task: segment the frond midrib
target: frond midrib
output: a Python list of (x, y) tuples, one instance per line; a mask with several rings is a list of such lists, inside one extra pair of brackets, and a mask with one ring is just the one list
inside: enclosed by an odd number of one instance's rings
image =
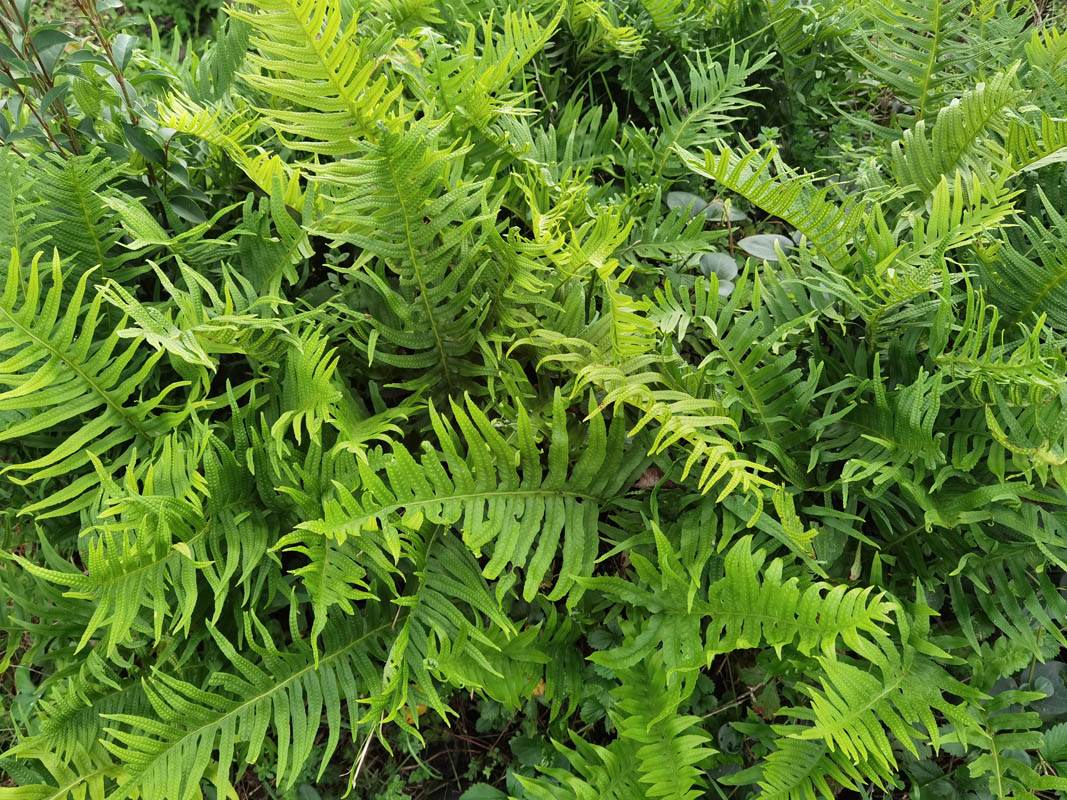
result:
[(114, 400), (107, 391), (85, 372), (79, 364), (75, 362), (66, 354), (55, 348), (50, 341), (42, 338), (24, 325), (7, 309), (0, 305), (0, 313), (14, 327), (34, 342), (46, 350), (59, 360), (65, 364), (115, 412), (138, 434), (146, 439), (150, 438), (148, 433), (130, 416), (125, 408)]
[(448, 358), (445, 347), (431, 303), (427, 286), (422, 270), (421, 261), (416, 253), (410, 217), (403, 193), (403, 189), (398, 178), (393, 160), (388, 157), (384, 159), (387, 164), (396, 199), (400, 207), (404, 225), (405, 240), (414, 273), (419, 285), (419, 292), (427, 314), (440, 358), (444, 379), (450, 391), (453, 387), (451, 376), (448, 366)]
[[(503, 497), (568, 497), (600, 504), (606, 501), (601, 498), (575, 491), (563, 489), (526, 489), (506, 490), (499, 489), (443, 496), (437, 495), (432, 497), (387, 505), (361, 515), (349, 517), (343, 524), (348, 525), (357, 524), (404, 510), (436, 504)], [(297, 524), (298, 529), (312, 530), (311, 526), (317, 523), (327, 523), (323, 519)]]
[[(186, 732), (179, 738), (171, 741), (147, 761), (139, 765), (139, 775), (119, 789), (111, 798), (117, 798), (129, 796), (121, 793), (122, 789), (136, 785), (141, 775), (146, 774), (153, 764), (157, 763), (169, 752), (178, 747), (183, 743), (209, 729), (218, 727), (222, 721), (240, 714), (244, 710), (273, 695), (302, 678), (306, 673), (317, 671), (324, 664), (341, 657), (370, 637), (391, 627), (387, 622), (363, 634), (343, 647), (310, 663), (283, 679), (273, 684), (271, 688), (243, 701), (196, 728)], [(106, 719), (112, 715), (104, 715)]]

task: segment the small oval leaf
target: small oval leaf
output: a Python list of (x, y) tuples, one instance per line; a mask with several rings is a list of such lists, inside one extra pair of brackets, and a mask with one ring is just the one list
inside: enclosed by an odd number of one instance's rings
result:
[(789, 237), (778, 234), (760, 234), (741, 239), (738, 244), (745, 252), (754, 257), (768, 261), (776, 261), (778, 257), (775, 248), (775, 243), (784, 253), (795, 246)]
[(705, 253), (700, 260), (700, 270), (705, 277), (709, 277), (714, 272), (718, 277), (720, 281), (732, 281), (738, 275), (738, 268), (734, 258), (725, 253)]
[(728, 222), (733, 223), (746, 221), (748, 217), (746, 213), (735, 207), (732, 204), (728, 206), (720, 201), (714, 201), (706, 207), (705, 214), (709, 220), (719, 223), (724, 223)]
[(669, 209), (688, 208), (691, 217), (695, 217), (707, 205), (706, 201), (694, 194), (688, 192), (678, 191), (672, 191), (667, 194), (666, 203)]

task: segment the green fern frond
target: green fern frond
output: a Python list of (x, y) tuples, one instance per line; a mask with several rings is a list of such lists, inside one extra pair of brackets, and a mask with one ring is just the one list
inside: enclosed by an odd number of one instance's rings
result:
[(1044, 315), (1055, 330), (1062, 333), (1067, 331), (1067, 245), (1064, 238), (1067, 233), (1067, 221), (1055, 207), (1039, 186), (1037, 191), (1049, 221), (1046, 223), (1032, 216), (1018, 222), (1021, 235), (1021, 243), (1005, 245), (997, 254), (990, 254), (978, 260), (979, 274), (991, 300), (1010, 315), (1011, 322), (1029, 322), (1036, 316)]
[(251, 13), (236, 5), (228, 8), (229, 13), (253, 27), (252, 44), (256, 51), (247, 55), (246, 64), (256, 70), (243, 73), (242, 78), (277, 101), (289, 103), (289, 109), (278, 104), (258, 111), (290, 148), (325, 155), (345, 155), (355, 152), (357, 138), (376, 135), (378, 121), (390, 118), (395, 110), (403, 113), (399, 102), (401, 86), (391, 84), (382, 60), (390, 44), (367, 39), (358, 32), (356, 15), (345, 15), (339, 5), (325, 0), (255, 0)]
[(1004, 133), (1006, 116), (1023, 94), (1016, 84), (1017, 64), (1010, 69), (965, 93), (940, 110), (927, 132), (927, 120), (920, 120), (891, 146), (890, 157), (895, 180), (903, 189), (928, 196), (944, 178), (950, 177), (959, 169), (965, 173), (977, 168), (995, 175), (1002, 172), (1009, 161), (1009, 149), (997, 144), (995, 136)]
[(732, 49), (725, 67), (708, 54), (697, 53), (690, 62), (687, 58), (687, 89), (677, 75), (668, 67), (652, 78), (653, 99), (659, 116), (657, 134), (652, 157), (652, 180), (657, 180), (676, 164), (679, 150), (708, 147), (725, 132), (729, 125), (738, 120), (739, 111), (759, 105), (745, 96), (750, 89), (748, 83), (752, 75), (765, 67), (773, 55), (768, 54), (750, 63), (747, 50), (738, 61)]
[(176, 360), (214, 372), (217, 368), (220, 354), (239, 353), (259, 363), (273, 363), (279, 358), (291, 336), (280, 320), (255, 314), (273, 301), (269, 296), (260, 296), (250, 283), (223, 267), (222, 297), (212, 284), (179, 259), (177, 264), (186, 285), (185, 290), (177, 288), (156, 264), (152, 268), (176, 311), (172, 320), (169, 312), (140, 302), (118, 283), (110, 280), (102, 289), (103, 297), (133, 321), (134, 326), (117, 331), (122, 338), (141, 338), (155, 349), (165, 351)]
[[(156, 716), (144, 717), (127, 714), (107, 714), (109, 738), (103, 741), (110, 752), (128, 766), (129, 779), (108, 797), (114, 800), (141, 795), (166, 800), (189, 800), (200, 795), (200, 783), (216, 763), (213, 782), (220, 797), (230, 791), (236, 768), (256, 761), (262, 752), (267, 734), (271, 733), (277, 748), (277, 771), (279, 786), (290, 787), (309, 758), (319, 730), (326, 724), (327, 736), (320, 763), (325, 767), (341, 740), (341, 702), (347, 703), (351, 714), (373, 686), (359, 653), (374, 646), (374, 639), (389, 628), (389, 623), (364, 616), (363, 621), (325, 632), (326, 651), (314, 659), (310, 646), (298, 639), (289, 651), (278, 649), (261, 623), (245, 632), (260, 664), (240, 653), (215, 627), (209, 627), (212, 638), (231, 665), (232, 671), (215, 673), (206, 690), (160, 670), (144, 685)], [(349, 719), (354, 733), (359, 729), (355, 719)]]
[(571, 769), (543, 766), (539, 769), (546, 777), (532, 778), (519, 774), (517, 778), (525, 791), (536, 800), (643, 800), (647, 799), (646, 788), (638, 780), (636, 751), (640, 745), (631, 739), (616, 738), (606, 747), (585, 741), (572, 731), (568, 731), (573, 749), (553, 740), (554, 748), (569, 761)]
[(685, 674), (706, 667), (716, 655), (750, 647), (771, 646), (780, 654), (786, 646), (806, 655), (833, 654), (839, 643), (861, 653), (877, 653), (888, 635), (885, 628), (896, 605), (869, 590), (854, 589), (817, 582), (802, 587), (798, 577), (783, 578), (784, 562), (777, 558), (764, 568), (766, 553), (762, 549), (752, 553), (752, 538), (745, 536), (731, 547), (724, 564), (724, 577), (710, 585), (705, 594), (692, 585), (673, 552), (658, 541), (659, 567), (637, 553), (631, 553), (631, 561), (647, 588), (612, 577), (583, 578), (583, 584), (641, 609), (646, 620), (629, 644), (613, 650), (595, 652), (589, 659), (615, 670), (623, 670), (661, 650), (668, 671)]
[(631, 58), (641, 52), (645, 45), (645, 37), (634, 26), (622, 24), (615, 6), (600, 0), (578, 0), (569, 6), (564, 21), (577, 41), (577, 55), (580, 60), (591, 59), (603, 53), (615, 53), (622, 58)]
[[(12, 253), (4, 292), (0, 299), (0, 326), (6, 358), (0, 365), (0, 382), (11, 388), (0, 395), (0, 409), (13, 413), (0, 436), (0, 441), (18, 441), (25, 451), (46, 453), (5, 467), (4, 473), (23, 472), (26, 476), (10, 479), (24, 485), (66, 476), (73, 480), (24, 509), (25, 513), (67, 513), (88, 503), (99, 486), (94, 473), (77, 475), (92, 459), (113, 451), (120, 454), (110, 460), (110, 469), (117, 470), (130, 460), (130, 449), (123, 454), (119, 447), (145, 446), (190, 413), (192, 408), (152, 415), (170, 395), (183, 385), (180, 381), (161, 387), (154, 396), (135, 400), (161, 353), (142, 358), (138, 339), (120, 351), (117, 330), (97, 340), (103, 300), (98, 294), (85, 309), (83, 302), (90, 273), (84, 272), (69, 298), (64, 296), (61, 260), (55, 252), (50, 276), (41, 276), (38, 253), (24, 282), (17, 253)], [(92, 413), (98, 415), (90, 422), (70, 430), (68, 420)]]
[(601, 407), (626, 405), (635, 408), (641, 415), (631, 430), (630, 436), (654, 423), (655, 436), (649, 455), (660, 453), (677, 444), (683, 444), (689, 452), (681, 476), (685, 478), (695, 469), (700, 469), (696, 483), (702, 492), (718, 486), (720, 500), (739, 488), (752, 496), (760, 497), (761, 488), (775, 485), (762, 476), (770, 468), (744, 458), (730, 441), (718, 432), (736, 427), (719, 402), (709, 397), (702, 397), (673, 385), (658, 371), (649, 368), (661, 358), (650, 354), (625, 362), (618, 367), (596, 364), (583, 367), (578, 375), (578, 387), (595, 386), (605, 393)]
[(966, 306), (963, 318), (958, 321), (959, 334), (952, 336), (937, 329), (950, 323), (939, 319), (932, 334), (931, 355), (935, 362), (949, 376), (968, 381), (972, 397), (979, 403), (994, 402), (990, 387), (995, 385), (1013, 404), (1038, 403), (1067, 389), (1064, 360), (1056, 357), (1056, 346), (1043, 329), (1045, 318), (1040, 316), (1031, 328), (1019, 323), (1018, 335), (1009, 337), (999, 326), (999, 312), (997, 307), (988, 304), (982, 291), (973, 289), (966, 280)]
[(25, 160), (18, 157), (7, 147), (0, 151), (0, 240), (24, 255), (38, 252), (49, 238), (47, 230), (37, 219), (37, 213), (44, 201), (31, 190), (36, 173)]
[(670, 36), (676, 36), (683, 33), (687, 25), (691, 25), (697, 20), (693, 0), (640, 0), (640, 4), (651, 20), (657, 31)]
[(329, 341), (322, 331), (312, 325), (305, 329), (298, 342), (290, 345), (286, 356), (280, 394), (280, 413), (271, 427), (272, 436), (280, 440), (290, 429), (299, 446), (305, 428), (310, 439), (318, 441), (323, 423), (334, 423), (335, 408), (343, 397), (334, 377), (338, 362), (336, 348), (329, 347)]
[(727, 231), (706, 229), (706, 219), (703, 215), (691, 216), (686, 209), (670, 209), (664, 218), (660, 213), (661, 204), (658, 192), (647, 216), (632, 229), (630, 235), (631, 243), (627, 249), (641, 259), (668, 261), (675, 258), (684, 257), (693, 253), (710, 250), (716, 241), (723, 239)]
[(670, 687), (656, 658), (646, 660), (641, 669), (634, 669), (620, 675), (621, 684), (614, 694), (617, 700), (611, 716), (622, 739), (639, 743), (635, 755), (638, 765), (638, 780), (645, 785), (648, 797), (672, 800), (691, 800), (703, 796), (704, 780), (699, 765), (718, 752), (707, 745), (710, 735), (703, 729), (700, 717), (677, 712), (684, 696), (677, 683)]
[(861, 65), (900, 98), (913, 106), (916, 117), (922, 119), (932, 116), (951, 95), (954, 87), (969, 73), (968, 62), (976, 57), (979, 43), (968, 27), (967, 0), (894, 0), (866, 8), (868, 24), (858, 29), (864, 52), (853, 52), (854, 57)]
[[(978, 693), (956, 680), (932, 659), (906, 647), (898, 653), (891, 645), (883, 650), (877, 674), (834, 657), (820, 656), (819, 662), (824, 674), (819, 679), (820, 689), (801, 686), (812, 698), (810, 709), (791, 709), (789, 714), (814, 724), (792, 734), (803, 740), (822, 740), (833, 751), (839, 751), (854, 763), (877, 762), (884, 768), (893, 769), (897, 763), (886, 728), (898, 743), (913, 754), (917, 753), (914, 740), (928, 737), (936, 749), (942, 740), (938, 715), (945, 717), (958, 733), (965, 736), (972, 724), (961, 706), (946, 699), (945, 693), (973, 699)], [(925, 730), (921, 733), (917, 727), (920, 723)]]
[(23, 757), (36, 759), (44, 767), (54, 784), (24, 784), (17, 787), (0, 787), (0, 800), (105, 800), (114, 781), (125, 779), (126, 773), (123, 768), (95, 750), (91, 753), (82, 748), (73, 754), (68, 762), (47, 751), (26, 750)]
[(1039, 793), (1067, 791), (1067, 779), (1054, 774), (1041, 774), (1032, 767), (1027, 752), (1039, 750), (1045, 741), (1040, 729), (1044, 725), (1041, 716), (1035, 711), (1014, 712), (1013, 707), (1044, 697), (1041, 692), (1006, 690), (974, 710), (981, 733), (975, 737), (977, 748), (983, 751), (969, 764), (968, 771), (973, 778), (983, 779), (992, 795), (998, 798), (1016, 798), (1020, 800), (1037, 800)]
[[(267, 531), (260, 515), (239, 510), (250, 498), (240, 485), (248, 476), (231, 451), (217, 441), (186, 442), (174, 436), (164, 439), (156, 461), (145, 468), (131, 464), (122, 486), (113, 483), (97, 460), (97, 471), (107, 490), (99, 521), (88, 537), (85, 573), (57, 557), (49, 557), (47, 569), (16, 555), (15, 559), (30, 573), (95, 601), (95, 608), (77, 643), (79, 650), (97, 638), (109, 659), (118, 658), (118, 647), (128, 643), (137, 635), (146, 635), (158, 643), (163, 637), (165, 623), (171, 632), (189, 632), (199, 597), (198, 576), (202, 575), (215, 594), (213, 621), (221, 614), (235, 577), (235, 586), (247, 583), (250, 569), (266, 553)], [(206, 478), (195, 470), (203, 462)]]
[(725, 144), (720, 144), (718, 153), (705, 150), (702, 157), (683, 151), (678, 152), (689, 171), (715, 181), (771, 215), (782, 219), (802, 233), (822, 257), (837, 270), (846, 270), (852, 258), (849, 248), (853, 235), (861, 223), (864, 212), (862, 204), (840, 206), (829, 199), (829, 189), (817, 187), (812, 177), (790, 171), (781, 164), (777, 148), (771, 145), (739, 155)]
[(720, 780), (728, 785), (758, 783), (760, 789), (759, 800), (833, 800), (842, 788), (856, 792), (869, 785), (884, 787), (891, 784), (890, 772), (875, 761), (855, 763), (838, 751), (831, 751), (822, 742), (799, 740), (788, 736), (790, 726), (779, 726), (780, 736), (774, 741), (775, 747), (758, 765), (742, 773)]
[(1036, 118), (1020, 115), (1010, 120), (1006, 134), (1005, 148), (1011, 155), (1012, 178), (1041, 169), (1047, 166), (1067, 161), (1067, 120), (1055, 118), (1040, 110)]
[(402, 369), (419, 370), (422, 384), (434, 379), (451, 388), (469, 369), (464, 362), (478, 341), (479, 327), (486, 309), (479, 299), (487, 223), (492, 214), (487, 205), (487, 181), (465, 181), (458, 175), (466, 148), (438, 144), (441, 128), (421, 121), (397, 131), (383, 130), (378, 144), (359, 143), (360, 157), (321, 168), (325, 179), (341, 184), (347, 196), (317, 225), (315, 233), (359, 246), (363, 251), (356, 267), (345, 268), (345, 272), (380, 298), (379, 305), (363, 320), (370, 330), (361, 344), (369, 360), (378, 360)]
[(38, 222), (48, 226), (50, 235), (63, 257), (73, 262), (74, 270), (72, 277), (76, 278), (86, 271), (99, 268), (103, 279), (130, 280), (147, 270), (142, 266), (123, 266), (134, 254), (116, 251), (116, 246), (124, 233), (117, 214), (99, 201), (99, 193), (115, 182), (122, 170), (98, 152), (68, 159), (49, 154), (39, 161), (33, 187), (43, 204), (36, 214)]
[(265, 193), (273, 197), (280, 190), (285, 205), (295, 208), (303, 208), (306, 204), (305, 196), (307, 175), (283, 161), (279, 156), (246, 143), (255, 132), (257, 121), (240, 112), (226, 111), (222, 104), (201, 105), (186, 95), (174, 93), (157, 107), (156, 115), (159, 123), (180, 133), (200, 139), (223, 153), (247, 175)]
[(453, 433), (435, 411), (431, 413), (441, 452), (425, 447), (419, 462), (402, 446), (394, 445), (392, 458), (381, 477), (361, 465), (362, 488), (357, 493), (338, 487), (336, 497), (325, 504), (325, 518), (300, 523), (297, 528), (342, 542), (378, 530), (396, 554), (405, 531), (419, 531), (425, 523), (451, 527), (462, 525), (464, 543), (476, 554), (489, 553), (482, 572), (493, 579), (512, 566), (526, 571), (522, 594), (528, 602), (541, 590), (562, 544), (562, 561), (548, 598), (577, 602), (583, 590), (575, 585), (575, 578), (590, 574), (597, 554), (597, 521), (602, 495), (621, 485), (635, 469), (634, 451), (623, 453), (624, 423), (620, 414), (607, 430), (600, 415), (592, 416), (583, 454), (568, 474), (570, 443), (563, 401), (558, 395), (553, 403), (547, 474), (543, 473), (533, 429), (526, 411), (519, 407), (515, 443), (509, 443), (497, 428), (468, 398), (466, 409), (453, 403), (451, 410), (459, 430)]
[[(904, 304), (941, 290), (946, 272), (946, 261), (958, 250), (976, 243), (985, 235), (999, 228), (1012, 211), (1011, 202), (1017, 193), (1006, 186), (1002, 180), (995, 180), (972, 173), (967, 179), (957, 170), (951, 183), (943, 177), (928, 200), (930, 210), (907, 212), (904, 217), (911, 230), (897, 236), (888, 231), (882, 211), (877, 208), (867, 223), (866, 228), (861, 298), (844, 294), (839, 296), (856, 307), (865, 318), (875, 339), (880, 341), (898, 325), (908, 322), (908, 317), (899, 315)], [(914, 316), (933, 307), (931, 300), (927, 309), (919, 305), (905, 312)], [(837, 288), (828, 286), (828, 291), (836, 294)]]
[(1067, 554), (1067, 530), (1060, 515), (1024, 503), (1018, 510), (998, 510), (991, 515), (996, 525), (998, 542), (986, 542), (981, 556), (963, 555), (947, 580), (954, 612), (957, 616), (961, 629), (977, 652), (979, 648), (976, 631), (981, 629), (983, 619), (1005, 633), (1015, 645), (1030, 653), (1041, 653), (1041, 638), (1046, 635), (1060, 643), (1065, 638), (1055, 622), (1067, 612), (1067, 604), (1048, 575), (1035, 570), (1036, 558), (1044, 558), (1055, 564), (1063, 563)]
[[(523, 107), (524, 93), (510, 91), (514, 79), (549, 42), (563, 17), (566, 7), (561, 5), (553, 18), (542, 24), (532, 14), (507, 8), (501, 16), (498, 28), (492, 13), (477, 26), (469, 25), (467, 40), (454, 48), (445, 48), (434, 41), (430, 42), (428, 57), (421, 70), (413, 78), (417, 94), (427, 107), (443, 115), (453, 113), (470, 127), (503, 144), (507, 137), (507, 125), (500, 129), (501, 118), (529, 115), (529, 111)], [(478, 47), (477, 27), (481, 29), (482, 47)]]

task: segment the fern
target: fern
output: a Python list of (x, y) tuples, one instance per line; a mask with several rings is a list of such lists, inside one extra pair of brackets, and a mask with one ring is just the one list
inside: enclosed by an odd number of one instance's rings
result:
[[(189, 412), (152, 413), (181, 383), (166, 386), (156, 395), (127, 404), (158, 359), (158, 355), (138, 358), (139, 341), (120, 349), (120, 339), (116, 331), (98, 342), (93, 337), (100, 322), (102, 299), (97, 296), (85, 310), (82, 305), (89, 273), (83, 274), (63, 311), (61, 307), (64, 281), (58, 251), (53, 256), (51, 274), (42, 280), (39, 254), (34, 259), (24, 288), (20, 284), (19, 255), (13, 251), (0, 308), (7, 352), (4, 382), (10, 387), (0, 398), (1, 407), (10, 413), (0, 441), (20, 441), (30, 452), (44, 450), (43, 454), (7, 466), (6, 470), (25, 473), (17, 480), (24, 484), (71, 476), (70, 483), (26, 506), (24, 513), (38, 513), (51, 508), (53, 513), (66, 513), (90, 501), (97, 482), (95, 474), (84, 470), (91, 460), (119, 447), (145, 446)], [(96, 410), (99, 414), (93, 423), (58, 438), (40, 436), (40, 432), (61, 428), (67, 420)], [(110, 464), (116, 470), (131, 458), (131, 449)], [(48, 292), (41, 298), (42, 282)], [(36, 366), (32, 374), (21, 371)]]
[(1022, 95), (1015, 84), (1016, 67), (993, 77), (988, 84), (980, 84), (939, 111), (927, 135), (926, 120), (919, 120), (912, 129), (905, 131), (903, 139), (893, 145), (891, 155), (896, 182), (901, 186), (928, 196), (944, 177), (950, 177), (958, 170), (984, 169), (996, 174), (1005, 168), (996, 169), (998, 162), (1003, 165), (1008, 159), (1008, 153), (989, 136), (999, 129), (1003, 132), (1006, 115)]
[[(582, 589), (573, 587), (576, 578), (589, 574), (596, 556), (596, 516), (601, 497), (609, 497), (634, 470), (634, 454), (624, 455), (622, 444), (624, 429), (621, 416), (612, 421), (609, 432), (599, 414), (593, 418), (583, 455), (568, 474), (568, 437), (563, 401), (557, 396), (553, 404), (547, 474), (543, 472), (530, 419), (521, 408), (516, 424), (517, 443), (510, 444), (470, 399), (466, 408), (451, 406), (458, 430), (450, 430), (435, 412), (432, 417), (442, 451), (426, 450), (418, 463), (410, 453), (397, 445), (385, 482), (362, 468), (363, 494), (343, 490), (325, 506), (326, 518), (301, 523), (300, 528), (316, 536), (325, 536), (344, 542), (351, 537), (362, 538), (363, 532), (380, 528), (385, 541), (398, 542), (401, 528), (418, 531), (425, 522), (440, 525), (462, 524), (465, 542), (476, 554), (491, 546), (491, 553), (483, 574), (494, 579), (512, 565), (526, 571), (522, 595), (529, 601), (539, 591), (562, 541), (563, 559), (550, 598), (569, 597), (568, 603), (578, 602)], [(465, 442), (465, 457), (456, 445)]]
[(775, 560), (761, 572), (765, 551), (752, 552), (748, 536), (733, 545), (724, 563), (725, 576), (700, 593), (685, 577), (677, 555), (660, 545), (658, 568), (640, 556), (633, 555), (635, 569), (649, 588), (641, 589), (619, 579), (594, 577), (581, 582), (649, 612), (669, 611), (669, 617), (653, 616), (629, 646), (594, 654), (591, 659), (614, 670), (626, 669), (661, 649), (668, 671), (700, 669), (717, 654), (764, 645), (773, 647), (779, 654), (785, 646), (796, 647), (802, 654), (833, 653), (840, 636), (846, 646), (865, 652), (886, 636), (881, 626), (889, 621), (893, 604), (865, 590), (852, 590), (815, 583), (801, 589), (796, 578), (782, 579), (783, 561)]
[(699, 717), (675, 713), (683, 695), (665, 686), (653, 660), (644, 664), (644, 670), (622, 675), (622, 683), (617, 692), (618, 701), (614, 712), (615, 722), (621, 738), (635, 741), (640, 744), (635, 754), (638, 765), (638, 780), (647, 786), (647, 796), (669, 798), (673, 800), (691, 800), (702, 795), (699, 765), (716, 751), (706, 745), (708, 734), (701, 728)]
[(123, 232), (115, 213), (96, 200), (96, 192), (114, 183), (122, 171), (108, 159), (101, 159), (98, 153), (65, 160), (54, 157), (43, 160), (32, 184), (42, 204), (35, 221), (39, 224), (48, 226), (50, 236), (61, 245), (60, 252), (63, 257), (72, 259), (76, 267), (74, 278), (86, 271), (99, 268), (103, 277), (118, 280), (128, 280), (143, 272), (143, 267), (124, 266), (132, 254), (114, 252)]
[[(354, 654), (388, 626), (383, 623), (374, 628), (366, 624), (331, 632), (329, 650), (314, 660), (308, 645), (285, 652), (274, 647), (265, 629), (249, 629), (248, 636), (258, 635), (261, 665), (238, 653), (216, 630), (210, 629), (213, 639), (232, 664), (231, 673), (217, 673), (213, 682), (221, 691), (208, 691), (161, 672), (145, 688), (157, 717), (142, 717), (126, 714), (108, 714), (108, 750), (131, 765), (129, 778), (116, 795), (124, 798), (136, 792), (153, 796), (184, 799), (196, 795), (214, 754), (219, 762), (213, 782), (220, 795), (230, 791), (230, 769), (234, 759), (245, 764), (254, 762), (262, 750), (266, 734), (273, 729), (278, 748), (278, 769), (283, 785), (290, 785), (309, 756), (326, 711), (327, 741), (322, 764), (326, 763), (339, 742), (341, 719), (338, 702), (342, 697), (354, 708), (361, 690), (366, 691)], [(237, 741), (247, 742), (238, 752)]]
[(819, 254), (832, 266), (841, 271), (851, 262), (850, 240), (860, 224), (863, 207), (858, 204), (841, 207), (828, 198), (829, 190), (817, 188), (809, 177), (788, 172), (778, 176), (772, 175), (772, 168), (778, 164), (778, 150), (773, 147), (749, 151), (740, 156), (724, 144), (717, 153), (705, 151), (702, 157), (687, 153), (680, 153), (684, 164), (695, 173), (716, 181), (726, 188), (744, 197), (753, 205), (784, 220), (804, 234)]
[(923, 119), (935, 114), (944, 103), (953, 87), (967, 73), (967, 61), (974, 57), (977, 42), (968, 28), (965, 0), (953, 0), (948, 3), (939, 3), (932, 0), (896, 0), (891, 3), (867, 9), (867, 25), (856, 31), (866, 39), (866, 52), (856, 53), (855, 57), (860, 64), (900, 97), (914, 106), (916, 118)]
[(354, 17), (346, 21), (340, 7), (325, 0), (265, 0), (254, 4), (255, 12), (230, 9), (235, 18), (251, 25), (253, 32), (251, 42), (258, 52), (249, 55), (245, 63), (268, 74), (245, 73), (241, 76), (251, 85), (277, 99), (288, 101), (294, 107), (259, 110), (288, 145), (312, 153), (336, 155), (352, 153), (357, 135), (373, 134), (378, 120), (387, 117), (399, 98), (399, 86), (390, 86), (388, 77), (381, 72), (382, 45), (359, 35)]
[[(697, 147), (706, 147), (722, 134), (730, 124), (737, 121), (737, 112), (756, 104), (744, 96), (749, 78), (767, 64), (768, 56), (749, 65), (747, 53), (737, 62), (732, 52), (725, 68), (708, 57), (697, 55), (689, 65), (688, 80), (688, 93), (684, 91), (680, 79), (667, 68), (665, 78), (653, 77), (654, 100), (659, 116), (660, 127), (652, 155), (654, 172), (652, 178), (657, 179), (666, 174), (668, 166), (673, 168), (678, 149), (687, 150)], [(685, 113), (679, 113), (679, 107), (685, 109)]]
[(1010, 245), (1003, 250), (1001, 259), (982, 259), (979, 263), (980, 274), (984, 284), (988, 285), (997, 305), (1012, 314), (1012, 320), (1018, 322), (1028, 321), (1036, 314), (1045, 314), (1059, 332), (1067, 329), (1067, 256), (1055, 231), (1067, 229), (1067, 222), (1051, 204), (1039, 187), (1038, 192), (1052, 227), (1037, 220), (1023, 222), (1020, 227), (1025, 238), (1022, 250)]
[[(440, 130), (421, 122), (401, 131), (383, 133), (380, 143), (360, 158), (330, 169), (328, 177), (341, 183), (350, 196), (320, 223), (317, 233), (362, 247), (361, 268), (348, 271), (352, 278), (380, 296), (381, 305), (365, 319), (370, 330), (364, 344), (368, 360), (376, 358), (395, 367), (423, 371), (451, 388), (467, 370), (463, 360), (476, 345), (481, 312), (477, 294), (482, 265), (478, 260), (485, 238), (485, 181), (457, 181), (449, 174), (462, 164), (463, 148), (435, 146)], [(399, 279), (396, 289), (387, 280), (394, 275)], [(367, 264), (371, 255), (378, 256), (379, 263)]]
[(802, 739), (825, 740), (830, 750), (839, 750), (854, 762), (872, 760), (892, 769), (896, 762), (890, 742), (882, 726), (889, 729), (897, 742), (913, 753), (915, 749), (913, 739), (920, 736), (913, 726), (921, 723), (936, 746), (939, 737), (935, 711), (945, 716), (955, 728), (966, 730), (970, 722), (957, 706), (946, 700), (941, 693), (947, 691), (966, 697), (974, 694), (928, 658), (909, 650), (900, 653), (885, 650), (885, 659), (879, 666), (881, 678), (843, 661), (824, 657), (819, 660), (826, 676), (820, 679), (821, 690), (811, 688), (812, 704), (810, 709), (792, 711), (796, 717), (813, 720), (813, 726), (793, 734)]
[(436, 794), (628, 800), (738, 794), (805, 800), (849, 794), (1030, 797), (1064, 790), (1062, 734), (1067, 503), (1066, 253), (1067, 43), (1058, 11), (993, 0), (896, 0), (870, 7), (842, 0), (536, 0), (521, 7), (485, 0), (257, 0), (227, 3), (210, 37), (137, 32), (113, 2), (85, 3), (74, 26), (51, 18), (60, 4), (0, 3), (0, 239), (10, 254), (0, 304), (0, 797), (93, 800)]

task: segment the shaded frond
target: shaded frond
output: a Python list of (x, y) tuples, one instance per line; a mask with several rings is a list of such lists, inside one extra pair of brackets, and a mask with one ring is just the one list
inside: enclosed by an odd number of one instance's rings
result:
[(1050, 325), (1060, 333), (1067, 333), (1067, 221), (1039, 187), (1038, 192), (1049, 220), (1048, 224), (1032, 216), (1018, 222), (1022, 238), (1019, 244), (1008, 244), (997, 253), (1000, 257), (986, 257), (979, 260), (979, 275), (991, 301), (1010, 315), (1011, 321), (1029, 323), (1037, 316), (1046, 316)]
[(677, 163), (678, 151), (709, 147), (715, 139), (723, 135), (730, 124), (738, 121), (740, 112), (758, 104), (746, 96), (752, 75), (765, 67), (773, 55), (768, 54), (749, 63), (749, 54), (746, 50), (738, 60), (732, 49), (725, 67), (708, 54), (696, 53), (691, 61), (687, 59), (688, 73), (684, 82), (667, 66), (652, 78), (653, 97), (659, 117), (657, 135), (652, 156), (653, 179), (657, 179)]
[(421, 121), (399, 130), (383, 130), (378, 144), (359, 143), (360, 157), (322, 169), (328, 180), (341, 184), (347, 196), (317, 226), (316, 233), (356, 245), (363, 250), (357, 266), (343, 270), (378, 298), (375, 305), (366, 309), (358, 342), (368, 358), (407, 370), (418, 370), (420, 383), (439, 382), (449, 387), (470, 371), (466, 358), (477, 343), (480, 323), (487, 309), (479, 297), (483, 290), (479, 278), (484, 267), (488, 217), (486, 181), (465, 179), (459, 174), (466, 148), (439, 143), (441, 129)]

